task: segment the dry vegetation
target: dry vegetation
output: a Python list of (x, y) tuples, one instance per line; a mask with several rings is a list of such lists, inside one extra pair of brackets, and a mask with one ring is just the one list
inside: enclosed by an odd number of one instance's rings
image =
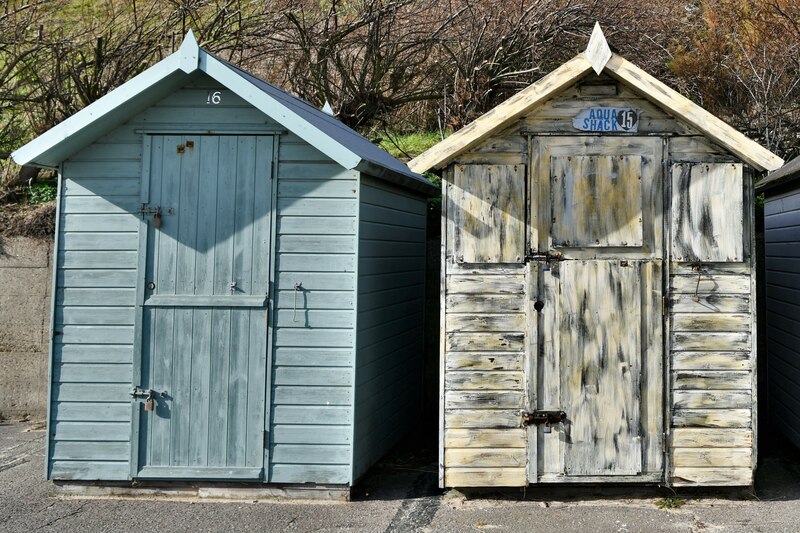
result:
[[(0, 157), (7, 159), (8, 153), (90, 103), (175, 50), (186, 30), (192, 27), (204, 47), (319, 106), (329, 100), (340, 119), (365, 134), (392, 143), (400, 134), (433, 132), (443, 135), (464, 125), (583, 49), (595, 20), (600, 21), (612, 46), (620, 53), (689, 96), (787, 159), (798, 154), (800, 74), (800, 0), (326, 0), (71, 0), (6, 1), (0, 4)], [(23, 202), (25, 185), (47, 176), (6, 164), (2, 166), (0, 203)]]

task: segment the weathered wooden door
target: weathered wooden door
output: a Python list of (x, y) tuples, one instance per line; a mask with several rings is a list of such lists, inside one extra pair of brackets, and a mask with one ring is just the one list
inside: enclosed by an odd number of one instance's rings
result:
[(547, 481), (658, 480), (662, 479), (662, 365), (663, 175), (660, 139), (628, 137), (552, 137), (531, 139), (534, 157), (531, 187), (531, 240), (534, 260), (528, 270), (531, 335), (529, 351), (529, 411), (564, 411), (565, 422), (529, 426), (529, 481)]
[(265, 447), (268, 293), (270, 274), (273, 139), (269, 136), (150, 135), (147, 141), (142, 197), (144, 226), (140, 234), (141, 303), (140, 366), (134, 373), (132, 477), (140, 478), (262, 479), (264, 474)]

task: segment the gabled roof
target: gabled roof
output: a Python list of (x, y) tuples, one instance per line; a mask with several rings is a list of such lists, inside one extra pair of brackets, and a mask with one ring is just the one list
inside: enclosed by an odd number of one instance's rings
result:
[(187, 81), (187, 76), (199, 71), (208, 75), (326, 155), (346, 169), (355, 169), (430, 195), (438, 195), (438, 189), (385, 151), (333, 117), (296, 97), (234, 66), (199, 47), (190, 30), (179, 50), (96, 101), (12, 153), (13, 160), (21, 165), (56, 167), (71, 155), (101, 137), (181, 86)]
[(567, 87), (574, 84), (593, 70), (598, 74), (604, 72), (627, 85), (643, 97), (653, 102), (675, 117), (683, 120), (758, 170), (775, 170), (783, 164), (782, 159), (644, 71), (611, 51), (599, 25), (596, 24), (586, 50), (561, 66), (409, 162), (409, 167), (416, 172), (442, 168), (462, 153), (477, 145), (494, 134), (506, 128)]
[(792, 160), (779, 169), (767, 175), (767, 177), (755, 185), (757, 193), (772, 189), (796, 180), (800, 177), (800, 156)]

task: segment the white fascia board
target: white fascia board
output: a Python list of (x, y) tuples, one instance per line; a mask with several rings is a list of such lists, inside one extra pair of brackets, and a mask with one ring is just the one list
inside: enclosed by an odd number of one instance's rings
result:
[(355, 169), (361, 161), (361, 157), (351, 151), (335, 140), (289, 109), (280, 102), (252, 84), (212, 56), (200, 49), (200, 70), (204, 72), (268, 116), (330, 158), (346, 169)]
[[(182, 59), (180, 53), (176, 52), (131, 79), (18, 149), (11, 154), (14, 161), (20, 165), (38, 165), (37, 161), (45, 154), (60, 144), (68, 141), (83, 129), (91, 127), (107, 115), (148, 90), (171, 74), (181, 69)], [(53, 164), (42, 162), (41, 166), (56, 166), (60, 161)]]

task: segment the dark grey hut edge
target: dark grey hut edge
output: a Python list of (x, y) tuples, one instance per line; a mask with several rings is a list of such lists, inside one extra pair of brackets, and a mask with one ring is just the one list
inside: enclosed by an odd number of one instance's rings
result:
[(782, 432), (795, 446), (800, 447), (800, 333), (800, 306), (797, 299), (800, 294), (800, 267), (797, 262), (800, 255), (800, 164), (800, 158), (796, 158), (758, 184), (757, 191), (765, 194), (764, 230), (765, 252), (765, 285), (768, 381), (767, 388), (769, 421), (773, 429)]
[(756, 192), (760, 193), (770, 190), (776, 189), (797, 179), (800, 175), (800, 157), (792, 160), (779, 169), (767, 175), (767, 177), (755, 185)]
[(440, 195), (440, 190), (419, 174), (410, 171), (407, 166), (373, 143), (334, 117), (300, 99), (214, 55), (209, 53), (219, 61), (270, 96), (276, 99), (329, 136), (335, 139), (363, 160), (355, 169), (368, 175), (412, 189), (431, 197)]

